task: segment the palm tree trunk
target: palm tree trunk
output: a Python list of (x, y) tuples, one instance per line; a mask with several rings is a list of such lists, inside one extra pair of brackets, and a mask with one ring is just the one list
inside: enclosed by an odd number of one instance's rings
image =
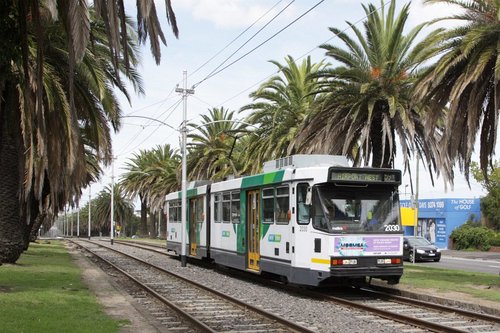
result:
[[(42, 216), (39, 212), (38, 205), (39, 201), (32, 198), (29, 202), (30, 206), (29, 210), (30, 214), (24, 220), (29, 221), (29, 224), (26, 225), (24, 229), (24, 250), (28, 249), (30, 242), (36, 240), (37, 234), (38, 234), (38, 230), (42, 223)], [(28, 210), (22, 210), (27, 212)]]
[(382, 114), (376, 111), (377, 106), (382, 107), (378, 101), (375, 105), (375, 108), (370, 130), (370, 136), (372, 151), (372, 167), (381, 168), (391, 168), (392, 164), (392, 155), (390, 149), (390, 143), (386, 140), (384, 149), (383, 146), (383, 133)]
[(8, 93), (16, 90), (0, 84), (0, 95), (2, 99), (0, 102), (0, 209), (0, 264), (5, 263), (15, 263), (24, 249), (24, 239), (23, 237), (24, 225), (21, 220), (21, 211), (19, 195), (20, 195), (21, 174), (20, 170), (22, 165), (20, 157), (21, 148), (19, 122), (19, 112), (13, 112), (19, 109), (16, 97)]
[(147, 205), (145, 201), (145, 199), (143, 195), (139, 195), (141, 203), (141, 213), (140, 228), (140, 232), (141, 236), (145, 236), (148, 234), (147, 215)]

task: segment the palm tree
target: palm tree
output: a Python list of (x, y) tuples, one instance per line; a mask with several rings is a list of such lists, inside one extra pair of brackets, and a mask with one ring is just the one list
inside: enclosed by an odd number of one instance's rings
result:
[(498, 14), (500, 10), (500, 2), (491, 0), (474, 0), (470, 1), (454, 0), (449, 1), (427, 0), (428, 3), (444, 2), (458, 6), (462, 10), (458, 14), (434, 20), (430, 23), (449, 19), (460, 20), (464, 25), (441, 31), (438, 37), (442, 41), (435, 54), (441, 54), (441, 58), (427, 70), (417, 88), (418, 94), (427, 101), (431, 100), (430, 113), (433, 118), (444, 106), (448, 109), (445, 122), (445, 130), (442, 145), (445, 154), (453, 160), (458, 162), (467, 179), (469, 178), (469, 170), (471, 163), (471, 157), (478, 134), (480, 135), (480, 166), (485, 176), (492, 161), (492, 156), (495, 151), (500, 105), (500, 51), (498, 47), (500, 40), (500, 22)]
[(120, 183), (127, 196), (132, 198), (139, 196), (141, 203), (141, 235), (148, 235), (147, 217), (148, 207), (159, 212), (163, 207), (164, 197), (168, 193), (173, 191), (178, 188), (177, 172), (180, 164), (180, 157), (177, 151), (171, 149), (170, 145), (163, 145), (150, 150), (141, 151), (137, 154), (128, 162), (126, 162), (126, 172), (122, 175), (122, 179)]
[(181, 157), (176, 149), (172, 149), (170, 145), (166, 144), (161, 146), (159, 145), (150, 151), (150, 164), (145, 170), (149, 177), (149, 192), (148, 196), (149, 206), (153, 211), (160, 211), (163, 209), (164, 199), (167, 194), (179, 188), (180, 183), (178, 175), (180, 173)]
[[(0, 32), (6, 34), (1, 43), (5, 50), (0, 58), (0, 153), (2, 157), (0, 164), (0, 200), (4, 206), (0, 211), (0, 262), (15, 262), (26, 245), (23, 241), (39, 212), (47, 209), (56, 212), (64, 203), (79, 198), (81, 186), (87, 183), (90, 178), (84, 156), (86, 149), (90, 148), (99, 161), (106, 161), (110, 151), (109, 128), (108, 121), (117, 130), (119, 123), (119, 108), (112, 92), (113, 87), (126, 89), (120, 78), (120, 72), (133, 82), (139, 82), (135, 71), (135, 47), (131, 46), (130, 27), (126, 20), (122, 1), (94, 0), (97, 15), (92, 15), (86, 1), (75, 1), (65, 2), (20, 0), (0, 3)], [(138, 8), (138, 38), (143, 43), (149, 34), (155, 59), (159, 61), (158, 39), (165, 40), (159, 26), (154, 5), (149, 1), (140, 1)], [(177, 32), (175, 18), (167, 0), (167, 17)], [(94, 144), (86, 148), (80, 139), (84, 132)], [(63, 56), (63, 62), (48, 60), (59, 55)], [(49, 34), (54, 27), (58, 28), (58, 34)], [(136, 88), (141, 84), (132, 83)], [(96, 105), (89, 109), (87, 105)]]
[(210, 109), (208, 115), (202, 115), (202, 121), (200, 125), (192, 123), (187, 125), (197, 131), (188, 135), (188, 138), (192, 140), (188, 145), (188, 159), (187, 163), (189, 172), (189, 178), (194, 179), (200, 179), (221, 180), (231, 174), (235, 175), (239, 175), (239, 166), (232, 153), (239, 136), (243, 131), (244, 126), (234, 118), (234, 111), (230, 111), (223, 107)]
[(398, 141), (402, 147), (406, 166), (408, 166), (408, 157), (415, 148), (415, 153), (426, 158), (427, 166), (445, 170), (445, 162), (438, 157), (436, 139), (440, 134), (436, 132), (427, 134), (425, 124), (420, 120), (424, 108), (412, 102), (413, 84), (420, 72), (416, 69), (433, 54), (432, 44), (437, 32), (433, 32), (429, 35), (426, 43), (416, 43), (416, 38), (426, 24), (420, 24), (404, 35), (404, 29), (409, 13), (409, 4), (404, 5), (400, 12), (396, 15), (396, 1), (392, 0), (387, 11), (383, 3), (379, 12), (374, 5), (363, 6), (367, 18), (364, 22), (365, 31), (364, 35), (354, 24), (347, 22), (355, 34), (357, 42), (338, 28), (329, 28), (346, 46), (347, 50), (330, 44), (320, 45), (326, 51), (326, 55), (341, 63), (340, 66), (323, 71), (320, 75), (324, 80), (320, 92), (328, 93), (322, 105), (297, 137), (299, 152), (341, 154), (352, 157), (357, 165), (363, 161), (366, 166), (371, 162), (372, 167), (392, 167)]
[[(97, 221), (95, 227), (102, 231), (106, 231), (110, 230), (111, 216), (111, 185), (107, 185), (98, 195), (96, 199), (91, 203), (94, 205), (95, 209), (94, 221)], [(132, 202), (126, 198), (119, 184), (114, 184), (113, 189), (113, 195), (114, 217), (117, 226), (125, 227), (127, 223), (131, 221), (134, 211), (134, 206)]]
[(247, 153), (252, 156), (251, 163), (248, 167), (251, 172), (257, 172), (265, 161), (286, 156), (296, 152), (296, 145), (292, 144), (303, 123), (307, 120), (320, 97), (317, 93), (321, 79), (315, 75), (325, 69), (327, 65), (322, 61), (318, 63), (312, 63), (309, 56), (298, 66), (295, 61), (290, 55), (285, 58), (286, 66), (276, 61), (269, 61), (277, 66), (280, 74), (274, 76), (260, 86), (258, 90), (250, 94), (254, 102), (241, 108), (240, 112), (253, 111), (246, 119), (246, 121), (259, 127), (253, 132), (261, 139), (252, 141)]

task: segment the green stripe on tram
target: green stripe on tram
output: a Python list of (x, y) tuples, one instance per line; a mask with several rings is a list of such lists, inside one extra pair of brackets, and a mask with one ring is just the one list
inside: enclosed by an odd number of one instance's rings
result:
[(280, 182), (283, 180), (284, 172), (284, 170), (279, 170), (274, 172), (263, 174), (256, 175), (243, 178), (242, 181), (241, 188), (248, 188), (265, 185)]
[[(186, 193), (186, 197), (188, 198), (192, 197), (197, 196), (197, 188), (192, 188), (194, 189), (188, 189)], [(179, 191), (178, 194), (178, 199), (182, 199), (182, 191)]]

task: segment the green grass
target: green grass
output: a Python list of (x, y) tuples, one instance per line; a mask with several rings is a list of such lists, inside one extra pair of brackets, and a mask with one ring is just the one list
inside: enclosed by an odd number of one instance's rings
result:
[(72, 261), (62, 243), (57, 241), (53, 241), (49, 244), (31, 244), (29, 250), (24, 253), (15, 265), (0, 265), (0, 332), (117, 332), (123, 323), (112, 319), (104, 314), (95, 297), (81, 281), (81, 271)]
[(405, 285), (412, 286), (417, 288), (434, 289), (440, 292), (459, 292), (467, 294), (474, 297), (491, 301), (498, 302), (500, 307), (500, 278), (496, 275), (492, 274), (468, 272), (464, 271), (443, 269), (421, 266), (405, 265), (404, 270), (404, 274), (401, 280), (401, 285)]

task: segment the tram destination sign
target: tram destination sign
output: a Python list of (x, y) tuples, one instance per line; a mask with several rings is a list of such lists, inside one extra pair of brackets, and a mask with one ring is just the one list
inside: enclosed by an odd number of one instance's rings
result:
[(351, 182), (374, 183), (399, 183), (401, 178), (400, 177), (400, 170), (375, 170), (369, 171), (362, 169), (333, 169), (330, 170), (329, 181), (338, 182)]

